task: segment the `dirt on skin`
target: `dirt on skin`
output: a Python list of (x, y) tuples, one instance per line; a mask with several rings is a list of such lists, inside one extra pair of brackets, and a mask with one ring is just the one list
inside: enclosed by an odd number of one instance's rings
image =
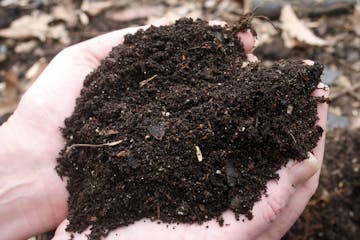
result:
[(317, 101), (311, 94), (319, 83), (322, 67), (319, 63), (310, 67), (299, 61), (280, 61), (268, 68), (260, 64), (247, 63), (243, 45), (236, 36), (237, 27), (209, 26), (207, 22), (201, 20), (181, 19), (173, 25), (150, 28), (125, 37), (124, 43), (115, 47), (98, 68), (86, 77), (82, 91), (72, 115), (65, 120), (65, 127), (61, 130), (66, 142), (58, 160), (57, 172), (63, 177), (68, 177), (67, 186), (69, 193), (69, 224), (66, 231), (81, 232), (91, 225), (90, 239), (98, 239), (119, 226), (125, 226), (144, 218), (170, 223), (202, 223), (216, 217), (220, 224), (224, 223), (221, 214), (228, 209), (232, 209), (236, 218), (243, 215), (250, 219), (252, 207), (266, 191), (266, 182), (278, 178), (277, 170), (291, 159), (303, 160), (315, 146), (323, 130), (316, 125)]

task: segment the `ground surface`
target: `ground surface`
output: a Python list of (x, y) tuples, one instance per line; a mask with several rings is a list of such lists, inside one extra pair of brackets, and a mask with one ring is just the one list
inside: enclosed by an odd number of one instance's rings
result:
[[(359, 91), (360, 77), (360, 32), (358, 27), (359, 17), (359, 9), (346, 14), (333, 16), (325, 14), (310, 19), (303, 15), (302, 19), (319, 37), (330, 40), (331, 44), (322, 47), (306, 45), (289, 48), (285, 46), (281, 33), (271, 30), (271, 25), (258, 19), (257, 32), (266, 37), (254, 52), (260, 57), (268, 59), (267, 64), (271, 65), (273, 60), (284, 58), (313, 59), (325, 63), (327, 74), (323, 80), (332, 87), (333, 102), (330, 108), (329, 123), (329, 134), (324, 166), (319, 189), (302, 216), (286, 236), (287, 239), (355, 239), (359, 234), (359, 226), (356, 221), (356, 208), (359, 201), (358, 176), (359, 147), (350, 147), (356, 133), (355, 129), (360, 126), (360, 95)], [(16, 106), (19, 97), (31, 84), (53, 56), (67, 45), (109, 31), (124, 27), (147, 23), (161, 18), (172, 19), (184, 16), (202, 17), (209, 19), (222, 19), (228, 21), (236, 20), (242, 10), (239, 1), (175, 1), (169, 0), (163, 1), (155, 0), (139, 2), (123, 0), (118, 2), (116, 6), (98, 4), (94, 1), (75, 1), (67, 0), (58, 5), (47, 1), (2, 1), (0, 11), (0, 28), (5, 29), (15, 20), (31, 14), (48, 14), (53, 19), (44, 21), (42, 25), (45, 33), (52, 32), (66, 36), (58, 40), (51, 37), (33, 36), (30, 32), (20, 40), (16, 28), (10, 37), (0, 39), (0, 122), (5, 121)], [(32, 22), (28, 19), (25, 26), (38, 25), (41, 21)], [(347, 154), (338, 154), (332, 149), (345, 149)], [(273, 23), (277, 26), (281, 26), (282, 21), (275, 19)], [(48, 239), (45, 235), (36, 237), (40, 239)], [(53, 28), (62, 24), (63, 28)], [(333, 130), (338, 126), (341, 130)], [(264, 25), (266, 30), (261, 31)]]

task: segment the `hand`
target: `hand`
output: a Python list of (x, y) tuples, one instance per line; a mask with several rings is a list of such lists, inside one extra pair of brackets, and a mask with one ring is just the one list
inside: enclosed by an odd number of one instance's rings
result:
[[(101, 60), (108, 54), (112, 47), (120, 43), (126, 33), (135, 32), (139, 28), (129, 28), (103, 35), (70, 47), (58, 54), (24, 96), (14, 114), (0, 129), (0, 182), (5, 184), (0, 185), (0, 230), (4, 239), (23, 239), (37, 233), (52, 229), (65, 219), (67, 214), (67, 193), (65, 187), (65, 183), (61, 181), (54, 170), (58, 153), (64, 147), (64, 142), (59, 131), (66, 117), (70, 116), (75, 105), (75, 99), (79, 96), (85, 76), (99, 65)], [(225, 222), (231, 225), (227, 227), (219, 227), (215, 220), (203, 225), (178, 225), (175, 230), (149, 221), (145, 223), (141, 221), (126, 228), (120, 228), (112, 232), (107, 239), (112, 239), (117, 234), (116, 239), (144, 239), (151, 235), (155, 239), (222, 239), (226, 240), (235, 239), (253, 239), (257, 238), (270, 239), (280, 238), (290, 227), (299, 216), (317, 187), (319, 171), (324, 152), (324, 135), (314, 151), (315, 158), (311, 158), (300, 163), (290, 163), (287, 167), (280, 170), (280, 180), (268, 183), (268, 197), (255, 204), (253, 211), (255, 217), (250, 221), (246, 220), (237, 222), (231, 212), (224, 213)], [(248, 31), (239, 35), (245, 46), (245, 50), (248, 54), (253, 47), (254, 39)], [(69, 239), (69, 233), (65, 232), (66, 220), (59, 226), (54, 240)], [(318, 124), (325, 128), (327, 104), (319, 104), (318, 112), (320, 119)], [(87, 239), (83, 235), (76, 235), (76, 239)], [(253, 55), (248, 55), (249, 60), (257, 60)], [(325, 95), (320, 90), (314, 94)], [(209, 224), (209, 228), (204, 227)]]

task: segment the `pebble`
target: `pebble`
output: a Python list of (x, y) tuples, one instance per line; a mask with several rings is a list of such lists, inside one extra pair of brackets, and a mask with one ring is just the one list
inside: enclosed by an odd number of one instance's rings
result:
[(148, 127), (148, 130), (151, 135), (156, 139), (158, 140), (162, 140), (162, 139), (165, 134), (165, 124), (162, 122), (158, 122), (160, 123), (153, 124)]
[(227, 179), (229, 186), (235, 186), (238, 176), (239, 178), (239, 173), (236, 168), (235, 168), (231, 162), (227, 161), (225, 165), (225, 171)]

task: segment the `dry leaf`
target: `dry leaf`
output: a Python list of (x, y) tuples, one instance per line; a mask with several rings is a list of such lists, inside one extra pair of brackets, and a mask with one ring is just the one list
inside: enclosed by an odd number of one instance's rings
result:
[(282, 9), (280, 18), (282, 31), (282, 36), (284, 40), (286, 48), (292, 48), (302, 43), (305, 43), (310, 45), (321, 46), (327, 45), (327, 42), (323, 39), (318, 37), (312, 33), (310, 29), (308, 29), (302, 21), (296, 16), (294, 11), (290, 4), (285, 4)]
[(148, 19), (147, 24), (154, 24), (152, 25), (161, 24), (170, 24), (174, 22), (178, 19), (182, 17), (189, 17), (194, 19), (201, 18), (202, 16), (202, 11), (197, 7), (196, 3), (188, 3), (179, 7), (175, 7), (170, 10), (166, 12), (160, 17), (154, 16), (150, 16)]
[(65, 45), (69, 45), (71, 41), (69, 37), (68, 33), (64, 25), (62, 24), (58, 24), (60, 25), (52, 26), (49, 31), (47, 37), (53, 39), (57, 39)]
[(16, 45), (15, 49), (14, 49), (16, 53), (28, 53), (32, 51), (37, 45), (37, 41), (33, 40), (29, 40), (31, 41), (23, 42), (22, 42)]
[(347, 77), (343, 75), (341, 75), (337, 80), (336, 82), (337, 86), (341, 87), (342, 88), (350, 88), (352, 86), (351, 82), (348, 77)]
[(32, 84), (38, 77), (46, 67), (48, 63), (46, 59), (45, 58), (41, 58), (31, 66), (25, 74), (26, 81), (22, 82), (21, 89), (21, 91), (25, 92)]
[(273, 36), (277, 34), (278, 32), (270, 22), (261, 20), (256, 18), (255, 17), (252, 21), (252, 23), (255, 29), (258, 34), (255, 44), (256, 44), (256, 47), (258, 47), (262, 45), (267, 43), (271, 43), (273, 39)]
[(113, 6), (113, 1), (93, 1), (85, 0), (82, 2), (81, 9), (81, 10), (88, 13), (93, 16), (97, 15), (98, 14), (102, 11)]
[(360, 113), (359, 115), (352, 117), (350, 121), (350, 128), (352, 129), (356, 129), (360, 128)]
[(103, 136), (107, 136), (114, 135), (119, 133), (120, 132), (114, 129), (105, 129), (107, 130), (103, 130), (99, 131), (99, 135)]
[(90, 21), (88, 16), (87, 15), (87, 14), (82, 11), (80, 11), (79, 16), (80, 21), (82, 25), (88, 25)]
[(357, 61), (351, 65), (351, 69), (356, 72), (360, 72), (360, 60), (358, 61)]
[(68, 33), (63, 25), (49, 26), (49, 24), (53, 19), (53, 17), (47, 14), (38, 12), (35, 12), (31, 15), (26, 15), (18, 19), (14, 20), (11, 24), (9, 28), (3, 29), (0, 30), (0, 36), (2, 37), (16, 39), (22, 39), (32, 37), (36, 37), (43, 41), (44, 41), (48, 38), (56, 39), (60, 41), (65, 44), (68, 44), (70, 41)]
[(360, 4), (358, 4), (355, 8), (354, 12), (351, 18), (353, 25), (353, 29), (355, 33), (359, 36), (360, 36), (360, 23), (359, 25), (360, 21)]
[(31, 66), (26, 73), (25, 76), (27, 79), (32, 80), (36, 79), (41, 73), (47, 65), (47, 62), (45, 58), (41, 58)]
[(15, 109), (17, 105), (19, 100), (18, 89), (18, 77), (13, 71), (9, 71), (5, 73), (3, 73), (5, 78), (4, 90), (3, 88), (1, 92), (0, 105), (0, 115), (2, 115), (8, 113), (12, 113)]
[(110, 12), (106, 14), (106, 17), (113, 20), (118, 21), (130, 21), (136, 19), (142, 18), (146, 18), (152, 16), (161, 16), (164, 12), (164, 7), (160, 6), (144, 6), (140, 7), (128, 8), (120, 11)]
[(73, 5), (71, 4), (62, 4), (64, 5), (59, 5), (55, 6), (52, 10), (52, 14), (56, 19), (60, 19), (65, 21), (69, 27), (70, 25), (71, 27), (76, 26), (77, 22), (77, 12)]

